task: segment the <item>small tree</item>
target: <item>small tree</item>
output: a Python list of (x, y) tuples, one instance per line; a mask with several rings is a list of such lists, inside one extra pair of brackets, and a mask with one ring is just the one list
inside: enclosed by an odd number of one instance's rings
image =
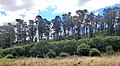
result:
[(100, 56), (100, 51), (98, 49), (94, 48), (92, 48), (91, 50), (90, 48), (89, 56)]
[(45, 55), (48, 56), (50, 58), (55, 58), (56, 57), (56, 53), (51, 49), (49, 49), (49, 52)]
[(89, 54), (90, 46), (86, 44), (82, 43), (84, 44), (81, 44), (79, 47), (78, 45), (77, 51), (78, 55), (88, 56)]
[(15, 57), (11, 54), (8, 54), (4, 57), (6, 58), (10, 58), (11, 59)]
[(112, 54), (114, 51), (111, 45), (109, 45), (106, 47), (106, 51), (108, 54)]

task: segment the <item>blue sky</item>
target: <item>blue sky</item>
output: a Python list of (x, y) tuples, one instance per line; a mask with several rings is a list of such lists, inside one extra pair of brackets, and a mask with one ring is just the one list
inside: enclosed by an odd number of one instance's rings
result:
[(25, 19), (23, 20), (28, 22), (29, 19), (33, 19), (31, 20), (35, 19), (35, 16), (40, 15), (44, 18), (49, 19), (47, 20), (55, 19), (53, 18), (57, 15), (60, 15), (60, 17), (63, 13), (72, 12), (72, 15), (76, 15), (75, 12), (76, 10), (81, 9), (87, 9), (90, 13), (92, 10), (95, 14), (102, 13), (103, 9), (103, 8), (116, 6), (120, 7), (120, 0), (0, 0), (0, 25), (1, 25), (5, 23), (10, 22), (15, 23), (15, 19), (19, 18), (21, 19)]

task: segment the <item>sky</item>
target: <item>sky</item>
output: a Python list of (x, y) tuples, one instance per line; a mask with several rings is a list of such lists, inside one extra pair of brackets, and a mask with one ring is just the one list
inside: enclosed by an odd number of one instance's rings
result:
[[(110, 6), (115, 6), (117, 4), (120, 4), (120, 0), (0, 0), (0, 25), (2, 25), (9, 22), (14, 23), (15, 23), (15, 19), (25, 19), (23, 20), (28, 22), (28, 20), (34, 20), (37, 15), (41, 15), (44, 18), (48, 19), (49, 21), (55, 18), (56, 15), (61, 15), (65, 13), (72, 12), (72, 15), (75, 15), (75, 11), (81, 9), (87, 9), (90, 13), (91, 11), (94, 12), (97, 16), (97, 14), (102, 12), (103, 8), (112, 7)], [(120, 7), (118, 5), (116, 6)]]

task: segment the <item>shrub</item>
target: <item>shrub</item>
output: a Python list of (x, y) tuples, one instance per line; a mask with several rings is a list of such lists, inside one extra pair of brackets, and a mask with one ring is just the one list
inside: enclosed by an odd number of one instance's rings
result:
[(49, 49), (49, 52), (45, 55), (48, 56), (50, 58), (55, 58), (56, 57), (56, 53), (51, 49)]
[(77, 42), (74, 40), (69, 41), (63, 42), (65, 43), (63, 47), (63, 52), (70, 53), (68, 54), (72, 55), (76, 52), (77, 46)]
[(58, 55), (61, 57), (68, 57), (70, 55), (67, 53), (62, 52)]
[(36, 57), (37, 53), (37, 50), (33, 48), (32, 47), (29, 51), (30, 56), (35, 57)]
[(25, 52), (25, 49), (24, 48), (20, 46), (21, 47), (14, 47), (12, 52), (10, 53), (14, 53), (12, 54), (19, 56), (23, 56)]
[(17, 56), (17, 53), (14, 49), (11, 53), (14, 57)]
[(82, 43), (84, 44), (79, 45), (77, 49), (78, 56), (79, 55), (88, 56), (89, 54), (90, 46), (86, 44)]
[(2, 51), (3, 56), (6, 56), (7, 54), (11, 54), (12, 49), (11, 48), (7, 48)]
[(113, 54), (114, 51), (111, 45), (108, 45), (106, 48), (106, 52), (109, 54)]
[(4, 57), (6, 58), (10, 58), (11, 59), (15, 57), (11, 54), (8, 54)]
[(46, 54), (49, 50), (49, 46), (48, 42), (44, 41), (40, 41), (40, 42), (34, 44), (33, 48), (35, 48), (35, 49), (43, 54)]
[(39, 51), (38, 50), (37, 55), (36, 57), (40, 58), (44, 58), (44, 55)]
[(2, 56), (0, 54), (0, 58), (2, 58)]
[(91, 50), (90, 48), (89, 56), (100, 56), (100, 51), (98, 49), (94, 48), (92, 48)]

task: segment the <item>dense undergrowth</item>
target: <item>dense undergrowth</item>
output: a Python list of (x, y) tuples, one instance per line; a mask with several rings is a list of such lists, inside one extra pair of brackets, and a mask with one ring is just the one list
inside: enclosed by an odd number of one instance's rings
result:
[[(111, 54), (115, 52), (120, 52), (119, 49), (120, 51), (120, 36), (110, 36), (106, 37), (97, 37), (93, 38), (89, 39), (91, 38), (87, 38), (76, 40), (69, 40), (53, 41), (48, 41), (44, 40), (39, 42), (27, 44), (26, 45), (16, 46), (9, 48), (4, 49), (0, 49), (0, 54), (3, 58), (4, 57), (9, 54), (9, 55), (13, 55), (13, 58), (22, 57), (37, 57), (41, 58), (46, 57), (53, 57), (60, 56), (60, 53), (63, 53), (67, 55), (75, 55), (86, 56), (91, 55), (98, 56), (102, 53), (107, 53)], [(94, 55), (95, 52), (99, 54), (98, 55)], [(91, 52), (94, 54), (89, 53)], [(110, 45), (110, 49), (109, 47)]]

